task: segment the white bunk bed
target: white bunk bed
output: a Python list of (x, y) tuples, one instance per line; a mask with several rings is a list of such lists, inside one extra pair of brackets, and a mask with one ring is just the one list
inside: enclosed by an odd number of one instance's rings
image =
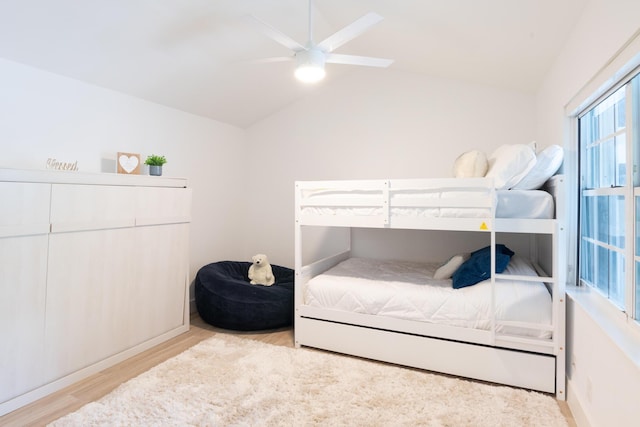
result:
[[(295, 346), (307, 346), (392, 363), (555, 394), (558, 399), (565, 401), (565, 294), (562, 268), (563, 258), (560, 218), (563, 207), (563, 176), (553, 176), (545, 186), (545, 191), (528, 191), (535, 202), (527, 209), (521, 199), (509, 199), (527, 191), (495, 190), (490, 178), (405, 180), (317, 181), (295, 182)], [(388, 266), (379, 260), (372, 263), (352, 258), (350, 240), (346, 250), (306, 265), (303, 261), (303, 230), (307, 227), (340, 227), (462, 231), (489, 234), (490, 246), (494, 250), (502, 233), (517, 233), (518, 237), (528, 235), (532, 265), (537, 277), (517, 270), (492, 275), (490, 279), (469, 288), (453, 290), (450, 283), (432, 283), (440, 294), (456, 298), (472, 288), (477, 295), (483, 286), (488, 307), (487, 322), (447, 323), (424, 317), (420, 314), (406, 316), (367, 310), (360, 305), (354, 312), (348, 305), (333, 304), (331, 296), (324, 297), (322, 292), (351, 286), (369, 296), (379, 292), (394, 296), (414, 288), (424, 293), (426, 281), (432, 276), (431, 266), (409, 265), (408, 275), (418, 279), (418, 284), (407, 284), (412, 278), (393, 279), (387, 272), (399, 268), (394, 264)], [(548, 317), (511, 319), (501, 307), (505, 283), (513, 280), (529, 285), (542, 284), (548, 299)], [(363, 264), (370, 272), (373, 266), (381, 264), (385, 278), (395, 284), (366, 281), (376, 278), (353, 272), (354, 264)], [(491, 249), (491, 271), (495, 271), (496, 251)], [(336, 276), (346, 284), (331, 284)], [(413, 294), (407, 294), (404, 300), (415, 301)], [(466, 306), (463, 302), (453, 306)]]

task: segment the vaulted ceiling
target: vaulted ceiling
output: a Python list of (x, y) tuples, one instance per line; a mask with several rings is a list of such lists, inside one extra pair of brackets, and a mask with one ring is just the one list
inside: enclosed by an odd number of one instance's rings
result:
[[(308, 3), (301, 0), (0, 0), (0, 57), (245, 128), (346, 73), (358, 73), (358, 66), (327, 64), (327, 79), (315, 86), (306, 86), (293, 79), (293, 62), (256, 63), (251, 61), (265, 57), (290, 55), (289, 51), (260, 32), (245, 16), (252, 14), (303, 44), (308, 40)], [(395, 60), (389, 69), (376, 69), (381, 73), (397, 70), (451, 78), (533, 93), (560, 51), (587, 0), (317, 0), (313, 3), (315, 39), (320, 41), (370, 11), (383, 15), (383, 21), (338, 49), (337, 53), (391, 58)]]

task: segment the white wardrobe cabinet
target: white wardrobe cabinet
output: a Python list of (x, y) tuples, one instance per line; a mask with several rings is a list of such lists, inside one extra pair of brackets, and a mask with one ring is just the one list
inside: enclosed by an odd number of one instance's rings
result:
[(44, 346), (44, 327), (49, 217), (50, 184), (29, 184), (0, 182), (0, 373), (0, 403), (30, 390), (41, 383), (42, 373), (42, 357)]
[(0, 194), (5, 201), (0, 209), (0, 252), (3, 261), (0, 270), (0, 339), (3, 344), (0, 368), (2, 387), (0, 398), (0, 416), (188, 330), (189, 326), (188, 293), (188, 257), (191, 192), (184, 179), (120, 175), (0, 170)]

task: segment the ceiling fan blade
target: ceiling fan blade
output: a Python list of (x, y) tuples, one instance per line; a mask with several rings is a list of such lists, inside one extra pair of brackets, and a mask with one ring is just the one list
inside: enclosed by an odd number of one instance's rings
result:
[(328, 53), (325, 57), (326, 63), (331, 63), (351, 65), (359, 65), (364, 66), (379, 67), (384, 68), (390, 66), (394, 61), (393, 59), (389, 59), (370, 57), (358, 56), (352, 55), (334, 54)]
[(332, 35), (317, 45), (322, 50), (326, 52), (331, 52), (347, 42), (358, 36), (374, 25), (383, 20), (383, 17), (375, 13), (370, 12)]
[(258, 27), (263, 33), (275, 41), (284, 46), (294, 51), (305, 50), (305, 47), (288, 36), (269, 24), (261, 20), (253, 15), (248, 15), (247, 19), (255, 23), (259, 24)]
[(254, 64), (270, 63), (279, 62), (284, 62), (291, 61), (295, 59), (292, 55), (288, 57), (272, 57), (255, 59), (247, 61), (245, 61)]

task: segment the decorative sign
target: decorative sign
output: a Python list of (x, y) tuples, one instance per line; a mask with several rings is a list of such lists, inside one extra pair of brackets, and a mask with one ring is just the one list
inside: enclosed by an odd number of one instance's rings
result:
[(140, 154), (119, 152), (117, 154), (117, 173), (128, 174), (140, 174)]
[(46, 169), (49, 169), (65, 171), (78, 171), (78, 161), (72, 162), (61, 162), (54, 158), (47, 158)]

